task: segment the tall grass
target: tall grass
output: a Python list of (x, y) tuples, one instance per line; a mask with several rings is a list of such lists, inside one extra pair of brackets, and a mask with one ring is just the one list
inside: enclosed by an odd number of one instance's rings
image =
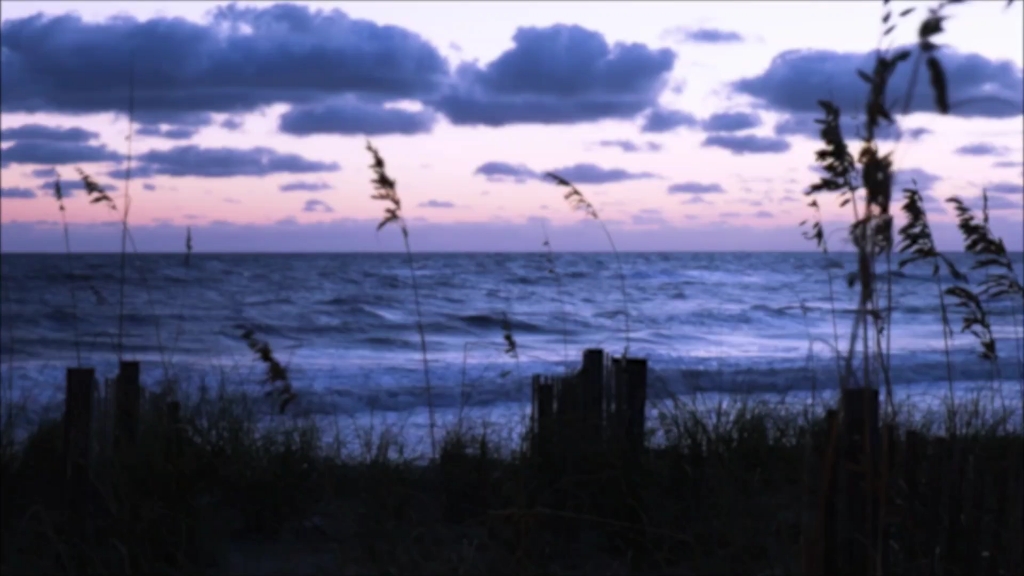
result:
[(129, 71), (128, 120), (127, 148), (124, 183), (123, 204), (120, 256), (120, 267), (118, 315), (117, 354), (119, 362), (123, 359), (124, 350), (123, 340), (124, 336), (125, 300), (125, 292), (127, 276), (127, 248), (129, 232), (128, 223), (131, 201), (130, 189), (132, 178), (133, 147), (135, 100), (135, 64), (133, 55)]
[(377, 149), (368, 141), (366, 147), (374, 160), (370, 167), (374, 174), (372, 182), (375, 192), (370, 198), (388, 203), (384, 210), (384, 217), (377, 226), (378, 231), (390, 224), (396, 224), (401, 231), (411, 279), (414, 306), (420, 343), (424, 382), (427, 404), (432, 458), (437, 458), (437, 445), (435, 433), (436, 423), (432, 389), (429, 370), (429, 363), (425, 331), (423, 324), (419, 293), (414, 262), (409, 241), (409, 233), (402, 211), (401, 201), (396, 188), (396, 181), (387, 174), (385, 163)]
[(61, 220), (67, 265), (68, 283), (72, 305), (72, 325), (76, 359), (76, 365), (80, 367), (82, 363), (79, 324), (79, 315), (76, 292), (73, 277), (73, 260), (71, 248), (69, 230), (63, 196), (60, 174), (54, 169), (55, 178), (53, 188), (54, 198), (58, 204)]
[(625, 275), (619, 252), (610, 232), (594, 206), (571, 182), (554, 173), (549, 172), (544, 175), (554, 181), (557, 186), (568, 188), (563, 197), (573, 210), (579, 210), (599, 224), (607, 239), (612, 249), (616, 263), (620, 284), (620, 289), (623, 301), (623, 308), (625, 328), (625, 344), (622, 358), (628, 357), (629, 353), (631, 332), (630, 321), (629, 300), (627, 292)]
[(556, 294), (561, 308), (562, 318), (562, 326), (563, 348), (565, 368), (568, 373), (570, 363), (568, 339), (568, 314), (566, 308), (566, 300), (561, 276), (557, 268), (553, 249), (547, 232), (547, 228), (545, 222), (541, 221), (543, 236), (543, 241), (542, 246), (545, 251), (545, 261), (547, 268), (547, 273), (554, 278), (556, 285)]

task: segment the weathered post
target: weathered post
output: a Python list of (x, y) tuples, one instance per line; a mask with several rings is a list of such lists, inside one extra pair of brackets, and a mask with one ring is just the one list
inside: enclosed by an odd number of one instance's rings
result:
[(625, 364), (627, 394), (627, 431), (628, 453), (632, 464), (637, 463), (644, 449), (646, 413), (647, 378), (647, 359), (627, 358)]
[(141, 399), (140, 374), (140, 363), (136, 361), (121, 361), (116, 381), (115, 398), (115, 414), (114, 443), (115, 453), (134, 446), (138, 436), (140, 403)]

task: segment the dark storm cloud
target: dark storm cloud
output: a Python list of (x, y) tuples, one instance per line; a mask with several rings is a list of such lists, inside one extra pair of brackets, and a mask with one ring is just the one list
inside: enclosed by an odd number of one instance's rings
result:
[(62, 128), (37, 124), (26, 124), (19, 126), (0, 130), (0, 141), (22, 141), (26, 140), (73, 143), (84, 143), (99, 137), (98, 133), (75, 127), (71, 128)]
[(691, 182), (674, 183), (668, 187), (668, 194), (701, 194), (724, 193), (724, 190), (720, 184), (716, 183)]
[(420, 36), (405, 29), (352, 18), (338, 10), (318, 10), (291, 4), (280, 4), (242, 7), (232, 4), (216, 8), (208, 22), (196, 23), (180, 18), (158, 17), (143, 21), (125, 15), (100, 22), (84, 22), (78, 15), (45, 16), (41, 14), (4, 21), (0, 27), (3, 73), (0, 84), (4, 95), (0, 110), (7, 112), (95, 113), (126, 110), (133, 57), (135, 104), (138, 122), (145, 124), (165, 123), (177, 125), (208, 112), (248, 112), (276, 103), (302, 104), (341, 94), (365, 94), (384, 99), (414, 99), (436, 93), (449, 76), (448, 65), (436, 48)]
[(758, 114), (754, 112), (725, 112), (713, 114), (709, 117), (701, 122), (701, 128), (707, 132), (734, 132), (746, 130), (758, 127), (762, 124), (762, 120)]
[(619, 140), (601, 140), (597, 145), (601, 147), (613, 147), (618, 148), (622, 151), (627, 153), (644, 152), (656, 152), (662, 150), (662, 145), (656, 142), (651, 141), (645, 142), (636, 142), (629, 140), (621, 139)]
[(0, 188), (0, 198), (19, 199), (29, 199), (36, 198), (37, 196), (36, 192), (30, 189), (21, 187), (6, 187), (4, 188)]
[(497, 161), (487, 162), (476, 168), (473, 175), (483, 175), (488, 181), (495, 182), (506, 182), (510, 181), (521, 184), (529, 180), (542, 178), (539, 174), (522, 164), (514, 165), (509, 163)]
[(281, 132), (301, 136), (319, 134), (365, 135), (370, 136), (390, 134), (402, 134), (409, 135), (427, 133), (431, 131), (436, 120), (436, 114), (430, 110), (412, 111), (394, 108), (386, 108), (379, 105), (362, 102), (355, 99), (346, 99), (328, 103), (294, 107), (281, 116), (279, 128)]
[(607, 169), (590, 163), (580, 163), (575, 165), (552, 170), (549, 171), (575, 184), (587, 184), (596, 185), (614, 183), (632, 180), (655, 178), (659, 176), (648, 172), (641, 172), (637, 173), (618, 168)]
[[(867, 86), (856, 74), (857, 69), (871, 71), (874, 59), (874, 53), (842, 53), (829, 50), (788, 50), (776, 56), (765, 71), (759, 75), (735, 81), (731, 86), (734, 91), (756, 98), (766, 107), (780, 112), (819, 113), (817, 100), (830, 97), (844, 111), (862, 110)], [(990, 60), (981, 55), (964, 53), (944, 48), (938, 54), (947, 76), (952, 114), (967, 117), (1009, 118), (1021, 115), (1024, 107), (1024, 72), (1012, 62), (1004, 60)], [(918, 75), (910, 112), (935, 112), (934, 98), (926, 72)], [(890, 86), (900, 86), (901, 93), (908, 86), (914, 56), (899, 66), (890, 82)]]
[(317, 192), (332, 189), (332, 186), (325, 182), (294, 181), (282, 185), (278, 188), (282, 192)]
[(774, 154), (786, 152), (790, 149), (790, 144), (784, 139), (776, 137), (769, 137), (753, 135), (713, 134), (705, 138), (700, 146), (707, 147), (716, 147), (731, 151), (734, 155), (753, 154)]
[(76, 142), (40, 140), (20, 140), (0, 151), (0, 167), (5, 167), (14, 164), (61, 165), (80, 163), (115, 161), (120, 159), (121, 155), (102, 145), (85, 144)]
[(648, 112), (645, 117), (644, 122), (641, 128), (641, 132), (648, 133), (662, 133), (671, 131), (681, 127), (695, 127), (699, 125), (699, 121), (694, 115), (684, 111), (657, 107)]
[(441, 97), (429, 103), (444, 113), (453, 124), (499, 126), (521, 123), (568, 124), (611, 118), (631, 118), (654, 105), (667, 84), (667, 77), (675, 63), (675, 53), (668, 49), (653, 49), (638, 43), (610, 45), (600, 33), (574, 25), (559, 24), (548, 27), (521, 27), (512, 38), (514, 46), (486, 65), (466, 63), (459, 66), (450, 85)]
[[(777, 121), (774, 127), (775, 136), (783, 136), (796, 135), (816, 140), (820, 140), (821, 125), (814, 121), (822, 116), (820, 114), (800, 113), (786, 116)], [(891, 125), (884, 123), (876, 131), (875, 138), (884, 141), (893, 141), (899, 139), (901, 135), (912, 140), (917, 140), (932, 131), (924, 127), (901, 129), (895, 124)], [(844, 115), (840, 119), (840, 128), (845, 139), (850, 142), (861, 137), (863, 133), (861, 120)]]
[(259, 176), (282, 173), (300, 174), (305, 173), (332, 172), (340, 170), (340, 166), (336, 163), (310, 160), (296, 154), (282, 153), (263, 147), (245, 149), (225, 148), (203, 148), (193, 145), (187, 145), (164, 150), (153, 150), (138, 156), (139, 162), (157, 175), (214, 177)]
[(954, 150), (955, 154), (966, 156), (1004, 156), (1009, 150), (1004, 146), (995, 145), (990, 143), (978, 142), (963, 145)]

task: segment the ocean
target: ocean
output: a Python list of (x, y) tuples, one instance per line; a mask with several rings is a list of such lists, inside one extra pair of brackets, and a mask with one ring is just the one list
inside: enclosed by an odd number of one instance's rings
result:
[[(143, 361), (143, 385), (154, 389), (165, 376), (187, 383), (224, 382), (238, 390), (258, 391), (263, 370), (241, 338), (243, 327), (252, 327), (286, 365), (298, 395), (292, 413), (363, 418), (372, 413), (422, 423), (425, 403), (416, 310), (405, 254), (194, 254), (187, 268), (182, 255), (129, 255), (123, 319), (125, 357)], [(693, 393), (807, 397), (811, 390), (829, 391), (837, 388), (833, 310), (841, 349), (846, 349), (855, 311), (856, 289), (847, 287), (846, 276), (855, 266), (853, 254), (800, 253), (622, 253), (630, 317), (630, 355), (649, 359), (651, 402)], [(528, 403), (530, 375), (574, 369), (584, 348), (599, 347), (618, 354), (625, 345), (623, 299), (613, 254), (554, 253), (554, 273), (544, 252), (510, 254), (414, 254), (414, 261), (435, 406), (441, 419), (464, 408), (487, 414), (521, 412)], [(2, 379), (5, 398), (52, 410), (62, 395), (64, 370), (76, 362), (72, 290), (76, 297), (82, 364), (96, 367), (100, 378), (115, 375), (121, 265), (118, 255), (6, 255), (2, 256)], [(918, 264), (891, 274), (894, 310), (891, 337), (891, 372), (894, 389), (901, 395), (942, 395), (948, 390), (939, 301), (929, 265)], [(989, 309), (1001, 356), (998, 371), (977, 357), (977, 340), (959, 332), (961, 311), (952, 309), (954, 378), (959, 392), (997, 388), (1019, 405), (1022, 387), (1022, 319), (1006, 301)], [(505, 352), (502, 318), (508, 317), (518, 348), (518, 359)], [(951, 256), (962, 269), (970, 268), (968, 255)], [(1016, 270), (1024, 271), (1024, 257), (1014, 254)]]

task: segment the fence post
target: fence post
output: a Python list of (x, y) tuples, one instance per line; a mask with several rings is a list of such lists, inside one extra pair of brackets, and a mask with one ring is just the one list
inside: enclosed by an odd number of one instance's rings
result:
[(551, 429), (554, 409), (554, 391), (553, 384), (540, 375), (534, 375), (533, 379), (534, 403), (533, 409), (534, 423), (534, 448), (537, 454), (550, 450), (552, 431)]
[(633, 463), (638, 462), (644, 448), (646, 412), (646, 401), (648, 368), (646, 359), (629, 358), (625, 359), (627, 379), (627, 436), (629, 457)]
[(75, 511), (81, 511), (84, 507), (88, 484), (91, 447), (91, 437), (93, 394), (95, 372), (93, 368), (79, 368), (67, 368), (65, 404), (63, 420), (63, 441), (65, 468), (65, 489), (69, 507)]
[(114, 447), (116, 452), (135, 445), (138, 433), (141, 396), (140, 377), (140, 363), (136, 361), (121, 361), (116, 382), (115, 407)]

